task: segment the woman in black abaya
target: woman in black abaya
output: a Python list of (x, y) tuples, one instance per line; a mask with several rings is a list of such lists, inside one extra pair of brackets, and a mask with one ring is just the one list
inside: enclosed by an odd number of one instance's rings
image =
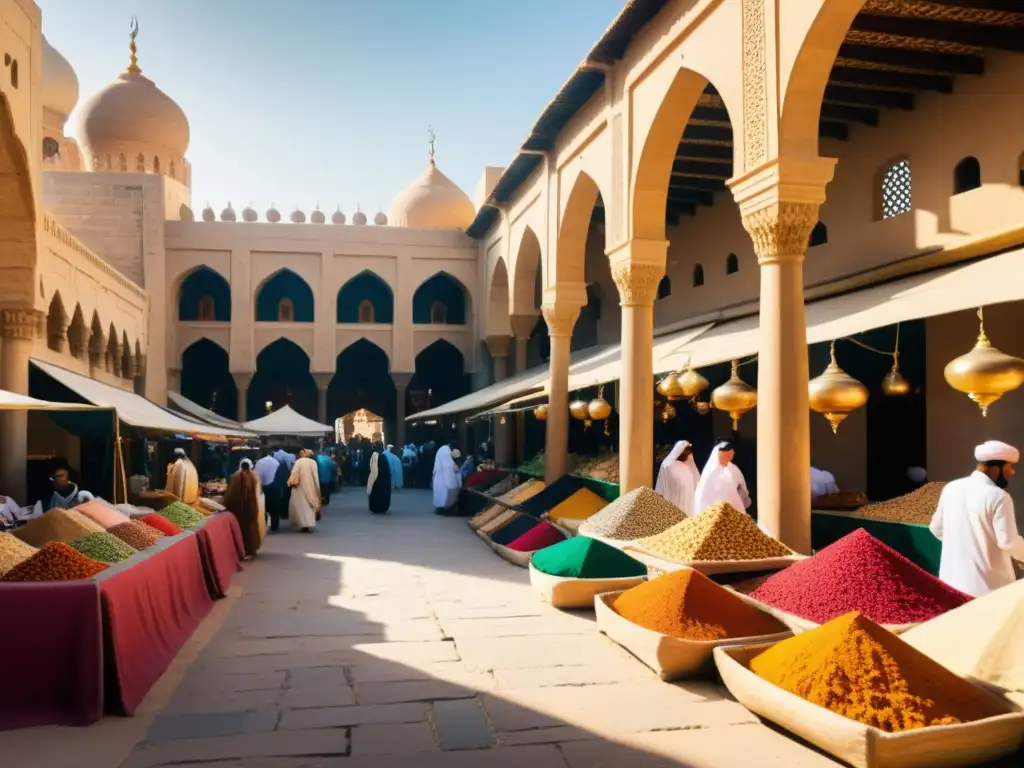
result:
[(379, 443), (374, 446), (369, 465), (369, 476), (367, 484), (367, 492), (369, 499), (369, 508), (372, 514), (383, 514), (389, 511), (391, 496), (391, 476), (389, 464), (387, 457), (383, 455), (383, 446)]

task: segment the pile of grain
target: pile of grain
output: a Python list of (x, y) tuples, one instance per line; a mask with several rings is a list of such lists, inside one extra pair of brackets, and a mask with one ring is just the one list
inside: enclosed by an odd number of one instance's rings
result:
[(105, 530), (109, 529), (128, 521), (129, 517), (120, 511), (98, 500), (94, 500), (75, 506), (74, 511), (88, 518)]
[(2, 578), (6, 581), (64, 581), (91, 578), (109, 566), (86, 557), (64, 542), (50, 542), (41, 548), (37, 553), (8, 571)]
[(110, 565), (121, 562), (136, 554), (137, 550), (110, 532), (99, 532), (85, 536), (70, 542), (69, 546), (92, 560)]
[(148, 548), (164, 537), (163, 533), (141, 521), (135, 520), (130, 520), (109, 530), (109, 533), (114, 535), (133, 548), (140, 551)]
[(591, 517), (579, 528), (581, 534), (617, 540), (632, 540), (652, 536), (666, 530), (684, 519), (684, 513), (650, 488), (640, 487), (630, 492), (607, 505), (602, 511)]
[(588, 477), (610, 483), (619, 483), (619, 456), (614, 453), (603, 453), (596, 457), (582, 458), (579, 464), (574, 468), (573, 473), (581, 476)]
[(37, 548), (23, 542), (9, 533), (0, 533), (0, 576), (2, 576), (14, 567), (25, 561), (37, 552)]
[(669, 560), (681, 562), (710, 561), (747, 561), (792, 556), (792, 552), (781, 543), (761, 531), (749, 515), (737, 510), (728, 503), (720, 502), (709, 507), (697, 516), (684, 519), (664, 532), (639, 540), (638, 546), (651, 553)]
[(104, 531), (102, 527), (83, 515), (74, 510), (57, 509), (52, 510), (12, 532), (20, 540), (37, 548), (41, 548), (49, 542), (68, 542), (89, 534)]
[(179, 501), (170, 504), (158, 513), (170, 521), (176, 526), (181, 529), (192, 529), (204, 519), (203, 515), (191, 507)]
[(914, 491), (887, 501), (875, 502), (845, 514), (852, 516), (891, 521), (924, 524), (929, 524), (937, 508), (940, 495), (946, 484), (945, 482), (931, 482)]

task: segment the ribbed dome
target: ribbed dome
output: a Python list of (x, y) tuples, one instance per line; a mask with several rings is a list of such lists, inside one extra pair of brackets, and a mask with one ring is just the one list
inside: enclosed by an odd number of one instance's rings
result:
[(221, 221), (230, 222), (235, 222), (237, 219), (236, 213), (229, 202), (227, 208), (223, 209), (220, 215)]
[(468, 196), (453, 182), (438, 169), (432, 160), (424, 174), (399, 193), (392, 203), (389, 217), (391, 225), (397, 227), (432, 229), (466, 229), (475, 217), (475, 210)]
[(275, 223), (279, 222), (281, 218), (281, 214), (276, 208), (272, 206), (266, 213), (266, 217), (267, 221), (271, 223)]
[(61, 128), (77, 104), (79, 97), (79, 81), (71, 64), (54, 48), (49, 43), (44, 34), (42, 38), (43, 50), (42, 105), (44, 110), (49, 110), (61, 120)]
[(382, 212), (378, 212), (374, 218), (374, 224), (378, 226), (384, 226), (388, 225), (388, 217)]
[(306, 221), (306, 217), (303, 211), (297, 209), (291, 213), (290, 219), (292, 223), (303, 223)]
[(366, 215), (362, 212), (357, 210), (353, 217), (353, 224), (358, 226), (362, 226), (367, 224), (367, 219)]
[(258, 215), (256, 211), (250, 206), (247, 207), (242, 210), (242, 217), (243, 221), (248, 222), (256, 222), (258, 219)]
[(332, 224), (339, 225), (344, 225), (346, 222), (346, 218), (344, 213), (340, 211), (340, 207), (337, 211), (332, 214), (331, 220)]

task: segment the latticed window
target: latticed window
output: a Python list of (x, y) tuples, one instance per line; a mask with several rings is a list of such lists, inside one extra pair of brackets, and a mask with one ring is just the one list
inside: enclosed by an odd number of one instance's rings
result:
[(890, 166), (886, 171), (882, 179), (881, 189), (882, 197), (881, 213), (883, 219), (889, 218), (910, 212), (912, 208), (911, 170), (909, 160), (903, 159)]

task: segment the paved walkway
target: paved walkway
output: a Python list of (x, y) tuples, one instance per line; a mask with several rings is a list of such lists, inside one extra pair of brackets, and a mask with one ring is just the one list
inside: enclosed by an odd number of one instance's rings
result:
[(220, 602), (133, 719), (109, 718), (88, 729), (42, 729), (0, 733), (0, 754), (31, 768), (145, 768), (174, 765), (258, 768), (393, 768), (575, 768), (673, 766), (697, 768), (816, 768), (834, 763), (765, 726), (714, 683), (667, 684), (596, 630), (591, 613), (567, 614), (542, 603), (529, 586), (526, 572), (499, 559), (471, 533), (463, 520), (435, 517), (426, 491), (396, 493), (390, 516), (373, 517), (366, 510), (365, 494), (355, 489), (337, 495), (315, 534), (284, 532), (271, 536), (258, 559), (240, 574), (229, 598)]

